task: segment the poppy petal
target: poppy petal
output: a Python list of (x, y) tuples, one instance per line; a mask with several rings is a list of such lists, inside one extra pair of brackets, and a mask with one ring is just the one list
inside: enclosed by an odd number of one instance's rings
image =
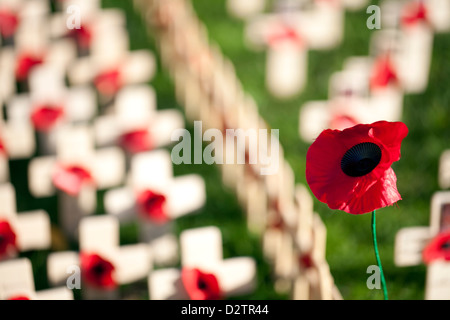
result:
[(377, 140), (381, 142), (389, 151), (391, 158), (392, 162), (395, 162), (399, 160), (401, 155), (400, 150), (401, 143), (403, 139), (407, 136), (408, 132), (408, 128), (404, 123), (400, 122), (395, 122), (379, 121), (372, 124), (373, 131), (371, 133), (372, 137)]

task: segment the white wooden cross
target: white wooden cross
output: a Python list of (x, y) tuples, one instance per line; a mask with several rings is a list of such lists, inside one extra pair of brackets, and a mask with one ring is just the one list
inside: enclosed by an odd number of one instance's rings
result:
[(380, 35), (372, 39), (371, 49), (372, 53), (381, 53), (381, 50), (391, 50), (394, 64), (398, 72), (398, 77), (403, 88), (406, 93), (420, 93), (424, 91), (428, 85), (429, 73), (433, 45), (434, 31), (427, 8), (426, 1), (402, 1), (395, 3), (387, 2), (384, 4), (390, 11), (388, 18), (388, 23), (389, 27), (375, 32)]
[(222, 236), (220, 228), (213, 226), (188, 229), (180, 233), (181, 262), (181, 269), (173, 268), (153, 270), (148, 277), (149, 295), (151, 300), (168, 300), (172, 299), (183, 300), (215, 300), (248, 294), (256, 289), (256, 263), (252, 257), (223, 258), (222, 247)]
[(0, 44), (4, 46), (13, 46), (16, 44), (14, 40), (18, 30), (25, 24), (29, 23), (32, 20), (38, 20), (43, 18), (50, 12), (50, 8), (48, 3), (41, 1), (10, 0), (9, 0), (2, 0), (0, 3), (0, 14), (2, 22), (0, 28)]
[(48, 249), (51, 244), (50, 219), (46, 211), (41, 210), (37, 210), (18, 213), (16, 207), (16, 197), (13, 185), (9, 183), (0, 184), (0, 260), (15, 258), (20, 252), (24, 252), (32, 250), (41, 250)]
[(120, 89), (127, 85), (145, 83), (153, 78), (156, 68), (156, 60), (154, 54), (150, 51), (145, 49), (129, 51), (129, 42), (127, 30), (122, 26), (113, 25), (108, 27), (102, 28), (102, 35), (93, 39), (91, 47), (91, 52), (89, 56), (80, 57), (69, 66), (68, 75), (69, 81), (71, 85), (89, 84), (94, 84), (101, 97), (108, 101), (115, 96)]
[(0, 263), (0, 300), (74, 300), (73, 292), (68, 288), (64, 286), (40, 290), (36, 291), (31, 261), (27, 258), (19, 258), (1, 262)]
[(66, 0), (57, 2), (58, 12), (52, 14), (50, 22), (51, 34), (53, 38), (59, 38), (66, 37), (73, 40), (76, 44), (78, 56), (82, 56), (89, 55), (92, 43), (96, 41), (95, 38), (101, 37), (105, 29), (112, 27), (126, 27), (126, 17), (122, 10), (114, 8), (102, 8), (99, 0)]
[(34, 68), (31, 72), (29, 78), (29, 93), (25, 93), (17, 95), (10, 99), (7, 104), (6, 110), (8, 121), (15, 121), (30, 124), (37, 133), (40, 154), (55, 154), (56, 134), (63, 124), (78, 123), (87, 123), (94, 118), (97, 113), (97, 102), (95, 90), (87, 85), (82, 86), (66, 87), (64, 80), (65, 74), (60, 68), (50, 63), (45, 63)]
[(126, 186), (106, 191), (104, 199), (104, 204), (106, 213), (116, 216), (123, 222), (138, 221), (140, 230), (141, 241), (149, 243), (153, 249), (155, 264), (164, 265), (171, 264), (177, 261), (178, 250), (175, 237), (172, 232), (174, 219), (195, 212), (205, 204), (206, 198), (204, 180), (194, 173), (174, 178), (171, 157), (168, 151), (162, 149), (140, 153), (132, 157), (129, 175)]
[(398, 26), (403, 15), (411, 24), (418, 19), (425, 18), (425, 19), (433, 29), (434, 33), (444, 33), (450, 31), (450, 23), (449, 19), (450, 15), (450, 4), (444, 0), (426, 0), (422, 1), (418, 0), (409, 1), (403, 0), (401, 1), (385, 0), (380, 2), (380, 7), (383, 14), (381, 15), (382, 25), (389, 28)]
[[(450, 191), (437, 191), (432, 195), (431, 204), (430, 225), (427, 227), (409, 227), (399, 230), (395, 240), (394, 261), (396, 265), (401, 267), (418, 265), (423, 263), (427, 264), (425, 299), (430, 300), (448, 299), (450, 295), (449, 261), (439, 258), (429, 261), (424, 261), (424, 251), (429, 250), (429, 246), (433, 244), (435, 239), (449, 233), (450, 227)], [(444, 242), (440, 248), (433, 248), (439, 250), (443, 253), (449, 250)]]
[(292, 14), (289, 18), (273, 14), (260, 16), (252, 19), (246, 26), (246, 38), (250, 46), (256, 48), (264, 46), (268, 46), (266, 58), (266, 73), (265, 78), (266, 86), (270, 93), (278, 98), (287, 99), (301, 92), (305, 85), (307, 72), (307, 52), (308, 44), (296, 19), (297, 15)]
[[(90, 217), (85, 217), (80, 221), (79, 234), (79, 251), (54, 252), (49, 254), (47, 261), (47, 268), (48, 280), (53, 287), (64, 284), (80, 285), (77, 289), (81, 289), (83, 299), (120, 299), (120, 285), (135, 283), (146, 278), (153, 266), (151, 249), (147, 244), (141, 243), (120, 245), (119, 222), (115, 217), (108, 215), (98, 215)], [(77, 279), (71, 276), (81, 276)]]
[(73, 42), (68, 39), (60, 39), (56, 40), (51, 38), (50, 27), (48, 16), (50, 15), (48, 3), (41, 1), (26, 1), (34, 4), (24, 12), (20, 23), (15, 34), (14, 43), (14, 47), (10, 48), (14, 51), (14, 59), (15, 77), (22, 91), (28, 91), (28, 84), (27, 82), (29, 73), (35, 66), (44, 62), (51, 63), (65, 71), (69, 62), (76, 57), (76, 48)]
[(125, 155), (119, 147), (111, 147), (95, 149), (92, 129), (87, 124), (63, 126), (56, 136), (56, 155), (37, 157), (30, 160), (28, 171), (28, 181), (31, 194), (35, 197), (48, 197), (54, 195), (58, 189), (59, 207), (59, 222), (69, 237), (77, 237), (78, 222), (83, 216), (94, 213), (97, 203), (97, 190), (111, 188), (119, 185), (123, 182), (125, 175)]
[(150, 150), (171, 144), (172, 143), (171, 136), (174, 130), (184, 127), (184, 120), (181, 112), (174, 109), (156, 110), (156, 94), (154, 89), (148, 85), (129, 85), (119, 91), (110, 112), (107, 114), (98, 116), (94, 121), (94, 125), (96, 140), (96, 145), (100, 147), (104, 146), (119, 145), (130, 156), (136, 153)]

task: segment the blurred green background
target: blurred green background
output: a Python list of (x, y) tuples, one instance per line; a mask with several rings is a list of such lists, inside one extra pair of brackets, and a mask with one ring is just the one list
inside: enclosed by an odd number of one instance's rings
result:
[[(434, 40), (433, 54), (427, 90), (421, 94), (405, 95), (403, 121), (409, 127), (409, 134), (402, 144), (402, 159), (392, 165), (398, 179), (398, 189), (403, 199), (397, 205), (377, 210), (377, 239), (389, 293), (390, 300), (424, 300), (426, 269), (424, 265), (400, 268), (393, 265), (395, 234), (402, 228), (412, 226), (425, 226), (429, 224), (430, 199), (433, 193), (438, 190), (438, 163), (441, 152), (450, 147), (449, 110), (450, 91), (446, 89), (450, 66), (448, 62), (450, 47), (450, 38), (448, 34), (436, 34)], [(295, 172), (297, 183), (305, 184), (305, 157), (308, 146), (298, 136), (298, 114), (303, 103), (312, 100), (327, 100), (328, 81), (332, 73), (340, 70), (345, 59), (351, 56), (368, 56), (371, 32), (366, 26), (366, 21), (369, 16), (364, 10), (345, 13), (345, 35), (342, 44), (333, 50), (308, 52), (308, 79), (306, 88), (299, 96), (287, 101), (275, 100), (267, 91), (264, 84), (265, 52), (255, 52), (246, 48), (243, 38), (244, 22), (229, 16), (226, 11), (226, 0), (192, 0), (199, 17), (207, 26), (210, 39), (221, 47), (223, 54), (232, 61), (245, 91), (255, 98), (261, 114), (273, 128), (280, 128), (280, 139), (285, 151), (285, 155)], [(243, 210), (239, 207), (236, 196), (220, 184), (220, 173), (217, 167), (206, 165), (174, 165), (175, 174), (199, 173), (204, 177), (207, 188), (207, 204), (199, 213), (179, 219), (176, 223), (177, 233), (186, 228), (216, 225), (223, 231), (224, 258), (251, 255), (258, 260), (258, 287), (254, 293), (239, 299), (287, 299), (288, 295), (276, 293), (273, 286), (272, 270), (262, 257), (261, 240), (247, 231)], [(370, 224), (370, 214), (355, 216), (342, 212), (333, 211), (315, 199), (315, 211), (319, 213), (327, 228), (327, 246), (326, 255), (334, 280), (345, 300), (382, 300), (382, 290), (369, 290), (366, 285), (368, 266), (376, 264), (372, 243)], [(122, 8), (126, 14), (130, 40), (131, 50), (147, 48), (156, 52), (153, 34), (149, 33), (139, 13), (133, 9), (132, 1), (114, 0), (102, 0), (104, 8)], [(11, 180), (16, 188), (19, 212), (44, 207), (56, 219), (56, 198), (33, 199), (22, 182), (26, 172), (27, 160), (11, 161)], [(158, 73), (150, 83), (157, 91), (158, 108), (181, 108), (175, 100), (173, 84), (166, 70), (162, 69), (158, 59)], [(37, 290), (46, 288), (45, 263), (47, 252), (34, 252), (20, 254), (32, 258)], [(122, 288), (129, 298), (148, 298), (146, 282)], [(121, 243), (131, 243), (137, 240), (136, 225), (122, 226)], [(71, 248), (76, 250), (76, 244), (58, 242), (62, 249)], [(98, 215), (103, 213), (101, 192), (99, 198)], [(193, 123), (186, 123), (186, 127), (192, 131)]]

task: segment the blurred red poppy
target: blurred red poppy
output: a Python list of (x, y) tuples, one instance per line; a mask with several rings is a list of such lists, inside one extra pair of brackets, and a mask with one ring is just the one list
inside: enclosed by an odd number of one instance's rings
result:
[(405, 124), (401, 122), (378, 121), (372, 124), (361, 124), (342, 130), (334, 130), (328, 129), (323, 131), (308, 149), (306, 157), (306, 180), (311, 190), (318, 200), (325, 203), (332, 209), (338, 209), (353, 214), (363, 214), (392, 204), (402, 199), (396, 187), (396, 176), (391, 167), (392, 163), (400, 159), (400, 148), (402, 140), (406, 137), (408, 130)]
[(152, 142), (149, 131), (146, 129), (137, 129), (139, 130), (130, 131), (123, 134), (120, 138), (119, 144), (127, 151), (131, 153), (136, 153), (151, 150), (153, 145)]
[(0, 9), (0, 33), (4, 38), (8, 38), (13, 36), (17, 28), (19, 23), (19, 19), (17, 15), (13, 12), (5, 8), (1, 8), (3, 9)]
[(32, 300), (28, 297), (23, 295), (18, 295), (20, 296), (13, 296), (7, 299), (10, 300)]
[(304, 38), (300, 35), (298, 31), (291, 27), (286, 25), (280, 25), (277, 29), (268, 36), (268, 42), (270, 46), (276, 46), (281, 44), (288, 43), (301, 47), (305, 46), (305, 42)]
[(31, 114), (31, 120), (34, 126), (37, 131), (46, 132), (53, 128), (57, 122), (61, 120), (64, 116), (64, 108), (60, 106), (42, 105), (44, 106), (39, 106), (34, 109)]
[(154, 192), (150, 190), (144, 190), (137, 195), (137, 201), (138, 209), (142, 216), (149, 219), (153, 222), (158, 223), (164, 223), (170, 220), (169, 216), (167, 215), (166, 202), (166, 198), (164, 195)]
[(0, 154), (5, 154), (7, 153), (6, 148), (2, 140), (0, 138)]
[(443, 260), (450, 261), (450, 231), (439, 233), (439, 234), (432, 239), (428, 244), (423, 251), (422, 256), (423, 254), (423, 260), (426, 265), (436, 260), (442, 259)]
[(89, 26), (85, 25), (82, 25), (78, 28), (71, 29), (68, 33), (68, 36), (72, 38), (76, 42), (77, 46), (80, 50), (85, 50), (89, 49), (90, 46), (92, 41), (93, 33), (92, 35), (92, 30)]
[(108, 96), (111, 95), (115, 95), (119, 90), (122, 86), (121, 72), (117, 69), (111, 69), (113, 70), (108, 70), (101, 73), (96, 76), (94, 80), (94, 84), (100, 94)]
[(28, 79), (29, 74), (33, 67), (43, 63), (43, 58), (38, 56), (35, 56), (30, 54), (24, 53), (18, 57), (16, 64), (15, 75), (17, 80), (19, 81), (23, 81), (27, 79)]
[(405, 5), (402, 12), (401, 18), (401, 22), (403, 26), (408, 27), (413, 26), (420, 22), (427, 22), (428, 20), (427, 16), (428, 14), (426, 6), (423, 1), (419, 0), (419, 1), (410, 2)]
[(387, 87), (388, 85), (393, 83), (395, 84), (399, 81), (394, 67), (390, 57), (388, 54), (379, 57), (375, 60), (373, 65), (372, 72), (370, 79), (370, 86), (372, 90), (374, 90)]
[(81, 270), (82, 276), (85, 282), (90, 286), (102, 289), (109, 290), (116, 288), (117, 284), (114, 277), (115, 268), (113, 264), (109, 261), (97, 254), (93, 253), (87, 253), (83, 252), (80, 254), (81, 266)]
[(56, 188), (70, 195), (74, 196), (78, 195), (81, 190), (82, 186), (88, 183), (93, 185), (94, 180), (90, 172), (84, 168), (80, 166), (64, 166), (59, 165), (55, 169), (52, 176), (52, 181)]
[(17, 251), (16, 235), (14, 231), (8, 221), (0, 219), (0, 259), (7, 256), (11, 251), (12, 250)]
[(221, 294), (219, 284), (217, 279), (215, 275), (210, 273), (205, 273), (200, 270), (196, 268), (183, 268), (181, 274), (182, 282), (191, 300), (217, 300), (221, 299)]

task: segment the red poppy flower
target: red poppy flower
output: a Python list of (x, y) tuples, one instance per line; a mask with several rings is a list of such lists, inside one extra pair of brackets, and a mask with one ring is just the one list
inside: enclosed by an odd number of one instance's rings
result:
[(114, 277), (115, 268), (113, 264), (109, 261), (97, 254), (87, 253), (80, 253), (81, 266), (81, 270), (82, 276), (85, 282), (90, 286), (102, 289), (109, 290), (113, 289), (117, 287), (116, 281)]
[(7, 9), (3, 8), (4, 9), (0, 9), (0, 34), (5, 38), (9, 38), (13, 36), (16, 30), (19, 23), (19, 19), (17, 15)]
[(94, 84), (97, 89), (101, 94), (106, 95), (113, 95), (117, 93), (122, 86), (122, 81), (120, 72), (118, 69), (114, 69), (103, 72), (96, 76), (94, 80)]
[(372, 90), (381, 88), (385, 88), (387, 86), (392, 83), (398, 83), (398, 78), (396, 72), (389, 55), (386, 54), (377, 58), (374, 63), (370, 80), (370, 86)]
[(92, 41), (92, 33), (91, 29), (87, 26), (85, 25), (81, 25), (80, 28), (75, 28), (70, 30), (68, 34), (68, 36), (75, 40), (76, 43), (79, 49), (83, 50), (87, 50), (90, 46)]
[(402, 140), (406, 137), (408, 130), (405, 124), (401, 122), (378, 121), (372, 124), (359, 124), (341, 131), (328, 129), (323, 131), (308, 149), (306, 159), (306, 179), (312, 192), (320, 201), (325, 203), (332, 209), (338, 209), (353, 214), (363, 214), (392, 204), (402, 199), (396, 188), (396, 176), (391, 167), (392, 163), (400, 159), (400, 148)]
[(167, 215), (166, 202), (166, 198), (163, 194), (156, 193), (150, 190), (145, 190), (140, 192), (136, 200), (138, 207), (139, 212), (145, 217), (150, 219), (156, 223), (164, 223), (170, 220), (169, 216)]
[(450, 261), (450, 231), (446, 231), (439, 234), (430, 241), (423, 251), (422, 256), (423, 254), (423, 261), (428, 264), (436, 260), (442, 259), (443, 260)]
[(17, 296), (13, 296), (7, 299), (10, 300), (32, 300), (28, 297), (23, 295), (19, 295)]
[(17, 248), (16, 235), (10, 224), (5, 220), (0, 220), (0, 259), (3, 257), (7, 256), (11, 249), (12, 250), (17, 251)]
[(119, 140), (119, 144), (126, 150), (131, 153), (136, 153), (151, 150), (153, 147), (153, 145), (149, 131), (146, 129), (139, 129), (133, 131), (127, 132), (122, 135)]
[(302, 36), (294, 29), (288, 26), (281, 26), (274, 32), (270, 33), (268, 38), (268, 42), (270, 46), (275, 46), (282, 43), (290, 43), (295, 44), (298, 46), (303, 46), (304, 44), (304, 40)]
[(299, 264), (301, 268), (305, 268), (306, 269), (311, 268), (315, 264), (313, 259), (311, 255), (311, 254), (307, 253), (309, 254), (302, 254), (299, 258)]
[(32, 68), (39, 64), (43, 63), (43, 59), (44, 58), (35, 56), (28, 54), (24, 54), (20, 55), (17, 60), (15, 74), (17, 80), (19, 81), (23, 81), (27, 79)]
[(221, 293), (218, 281), (215, 275), (209, 273), (205, 273), (196, 268), (183, 268), (181, 274), (181, 279), (184, 286), (191, 300), (217, 300), (221, 299)]
[(86, 184), (93, 184), (94, 180), (90, 172), (84, 168), (77, 166), (57, 166), (52, 176), (52, 180), (55, 187), (64, 192), (70, 195), (74, 196), (78, 195), (81, 190), (82, 186)]
[(424, 1), (414, 1), (416, 2), (411, 2), (406, 5), (403, 9), (401, 17), (401, 22), (403, 26), (408, 27), (413, 26), (418, 23), (420, 22), (427, 21), (427, 14), (428, 16), (426, 5), (422, 2)]
[(36, 108), (32, 111), (31, 116), (31, 120), (36, 130), (44, 132), (47, 132), (53, 128), (55, 124), (61, 120), (64, 116), (64, 108), (60, 106), (43, 105)]

